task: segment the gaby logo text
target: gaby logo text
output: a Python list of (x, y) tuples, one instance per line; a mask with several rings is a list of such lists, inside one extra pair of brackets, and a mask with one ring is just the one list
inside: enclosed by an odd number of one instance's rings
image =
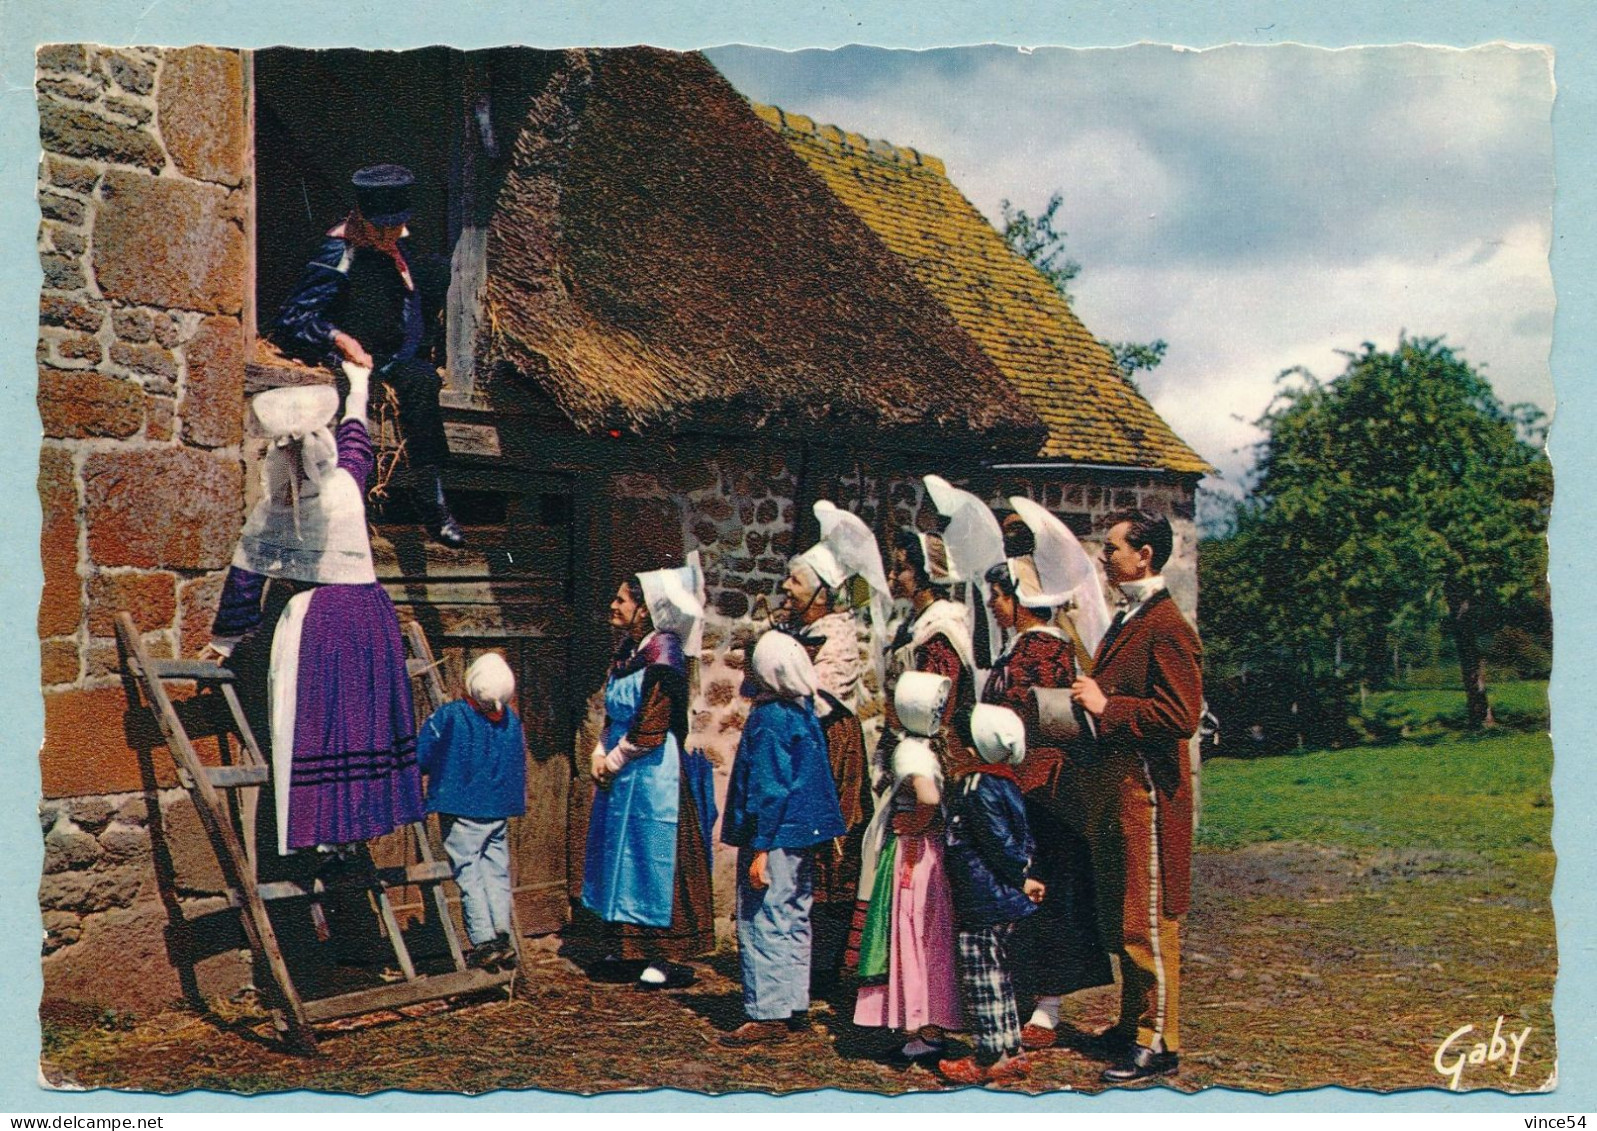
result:
[(1466, 1025), (1455, 1030), (1443, 1041), (1434, 1054), (1433, 1061), (1436, 1071), (1449, 1079), (1449, 1090), (1460, 1090), (1465, 1065), (1479, 1065), (1511, 1057), (1507, 1073), (1511, 1077), (1516, 1076), (1523, 1046), (1531, 1031), (1529, 1025), (1517, 1033), (1502, 1034), (1504, 1017), (1500, 1015), (1496, 1020), (1490, 1040), (1466, 1046), (1464, 1039), (1476, 1029), (1473, 1025)]

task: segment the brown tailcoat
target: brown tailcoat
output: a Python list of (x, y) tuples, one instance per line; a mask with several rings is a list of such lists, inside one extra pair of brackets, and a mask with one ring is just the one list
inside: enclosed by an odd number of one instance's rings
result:
[(1160, 592), (1127, 621), (1095, 658), (1094, 677), (1109, 701), (1098, 723), (1099, 751), (1107, 756), (1134, 754), (1141, 759), (1159, 793), (1159, 841), (1165, 914), (1182, 916), (1189, 907), (1193, 832), (1192, 788), (1187, 756), (1188, 741), (1198, 729), (1202, 707), (1201, 643), (1197, 633), (1166, 592)]

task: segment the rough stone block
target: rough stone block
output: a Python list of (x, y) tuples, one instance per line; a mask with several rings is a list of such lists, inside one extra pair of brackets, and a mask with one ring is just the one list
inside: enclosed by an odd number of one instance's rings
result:
[(95, 225), (94, 270), (103, 295), (129, 303), (235, 315), (241, 310), (247, 261), (244, 233), (236, 215), (237, 205), (222, 188), (167, 178), (152, 178), (122, 171), (108, 172), (100, 192), (105, 201)]
[(207, 447), (221, 447), (236, 444), (242, 440), (244, 409), (244, 348), (241, 323), (235, 319), (214, 316), (204, 322), (185, 348), (187, 371), (184, 394), (180, 406), (183, 438), (186, 442)]
[(217, 893), (225, 891), (226, 885), (220, 866), (191, 798), (185, 793), (172, 796), (169, 801), (163, 797), (161, 836), (170, 854), (174, 884), (181, 891), (189, 893)]
[(197, 179), (218, 182), (232, 186), (240, 183), (244, 174), (248, 147), (242, 62), (239, 53), (195, 46), (166, 53), (158, 98), (160, 131), (172, 160), (182, 172)]
[(114, 815), (115, 820), (124, 824), (142, 827), (147, 824), (150, 803), (143, 794), (128, 794), (117, 803)]
[(153, 336), (152, 318), (149, 311), (137, 308), (121, 308), (113, 310), (113, 327), (116, 337), (127, 342), (138, 343), (149, 342)]
[(761, 501), (758, 505), (756, 513), (756, 522), (762, 525), (768, 525), (777, 521), (780, 515), (780, 509), (778, 504), (775, 500), (768, 498)]
[(95, 372), (39, 367), (38, 405), (45, 435), (52, 438), (127, 437), (139, 432), (144, 420), (145, 393), (133, 383)]
[(105, 80), (97, 75), (80, 76), (76, 75), (57, 76), (41, 76), (37, 82), (37, 90), (42, 93), (54, 95), (77, 102), (90, 103), (96, 101), (105, 88)]
[(148, 710), (141, 706), (129, 708), (121, 685), (99, 688), (44, 693), (45, 732), (40, 764), (44, 796), (51, 798), (94, 796), (143, 789), (144, 781), (134, 749), (152, 750), (152, 768), (159, 783), (173, 785), (176, 776), (158, 730)]
[(711, 707), (722, 707), (730, 704), (736, 696), (737, 688), (731, 681), (722, 680), (713, 682), (704, 691), (704, 701)]
[(96, 364), (101, 360), (102, 350), (99, 341), (93, 336), (75, 333), (56, 339), (54, 343), (55, 356), (63, 361), (85, 361), (91, 364)]
[(86, 234), (59, 224), (44, 224), (51, 248), (64, 255), (80, 256), (87, 250), (88, 242)]
[(46, 288), (58, 290), (77, 290), (87, 285), (80, 257), (48, 252), (39, 255)]
[(44, 218), (72, 225), (82, 225), (86, 213), (86, 206), (83, 201), (58, 193), (44, 192), (39, 195), (40, 212)]
[(734, 510), (730, 502), (721, 495), (712, 495), (701, 502), (698, 506), (699, 513), (712, 521), (719, 523), (724, 522), (732, 518), (734, 514)]
[(142, 102), (126, 97), (113, 95), (106, 98), (104, 104), (106, 109), (128, 118), (137, 124), (142, 125), (149, 122), (153, 116), (153, 111)]
[(720, 534), (714, 524), (703, 520), (694, 522), (692, 529), (693, 535), (701, 547), (714, 545)]
[(157, 312), (152, 320), (152, 332), (156, 341), (160, 346), (169, 350), (174, 348), (178, 345), (181, 338), (181, 331), (176, 315)]
[(752, 525), (755, 519), (756, 505), (754, 501), (747, 499), (741, 499), (738, 504), (738, 519), (740, 524), (746, 527)]
[(88, 108), (46, 97), (39, 100), (40, 129), (41, 143), (46, 150), (67, 156), (133, 166), (153, 171), (159, 171), (165, 164), (165, 156), (157, 140), (146, 131), (106, 117)]
[(103, 61), (105, 68), (115, 82), (125, 90), (135, 94), (148, 94), (154, 87), (156, 70), (153, 64), (128, 52), (118, 51), (105, 55)]
[(40, 318), (41, 324), (66, 328), (88, 333), (96, 333), (104, 322), (104, 307), (97, 303), (70, 296), (46, 294), (40, 296)]
[(77, 640), (69, 638), (41, 641), (41, 685), (49, 685), (75, 682), (80, 676), (80, 649)]
[(46, 174), (50, 184), (84, 194), (91, 192), (99, 178), (99, 170), (92, 166), (49, 155), (46, 162)]
[(36, 67), (41, 71), (56, 71), (87, 75), (91, 73), (87, 49), (84, 44), (62, 43), (39, 46), (36, 51)]
[(142, 826), (116, 822), (109, 825), (98, 837), (99, 847), (107, 857), (123, 862), (136, 860), (149, 854), (151, 847), (148, 830)]
[(143, 886), (142, 870), (136, 864), (104, 869), (66, 871), (46, 875), (40, 885), (40, 903), (42, 908), (73, 911), (79, 914), (129, 906), (137, 898)]
[(87, 796), (68, 799), (64, 807), (65, 811), (74, 823), (88, 830), (97, 831), (103, 828), (112, 818), (115, 807), (109, 797), (101, 796)]
[(175, 381), (178, 370), (177, 361), (173, 354), (158, 345), (150, 343), (138, 343), (112, 342), (110, 353), (111, 361), (115, 364), (140, 374), (161, 378), (167, 381)]
[(744, 543), (749, 554), (757, 556), (763, 553), (770, 543), (770, 537), (766, 532), (750, 529), (744, 537)]
[(132, 614), (137, 630), (142, 633), (171, 627), (176, 614), (176, 575), (165, 572), (144, 573), (140, 572), (116, 573), (97, 572), (89, 581), (89, 633), (94, 636), (114, 636), (114, 616), (120, 611)]
[(90, 556), (100, 565), (205, 570), (221, 568), (229, 561), (241, 519), (242, 471), (238, 461), (185, 449), (151, 449), (120, 452), (95, 452), (87, 458), (83, 475)]
[(724, 590), (717, 595), (714, 602), (716, 610), (720, 615), (731, 618), (743, 617), (747, 614), (749, 607), (749, 600), (741, 593), (729, 590)]
[(180, 582), (178, 589), (179, 645), (181, 655), (193, 656), (210, 640), (210, 627), (220, 600), (225, 574), (219, 572), (196, 579)]
[(99, 859), (102, 850), (94, 835), (85, 831), (69, 820), (64, 818), (59, 819), (44, 838), (45, 852), (44, 870), (47, 875), (87, 867)]
[(173, 397), (151, 396), (147, 404), (146, 438), (152, 441), (161, 442), (169, 441), (174, 437), (176, 418), (176, 402)]
[(67, 635), (77, 631), (83, 611), (82, 584), (78, 571), (77, 497), (70, 453), (60, 448), (47, 447), (41, 450), (38, 490), (42, 508), (41, 553), (44, 581), (38, 617), (38, 630), (42, 637)]
[(71, 945), (81, 937), (81, 917), (72, 912), (53, 910), (43, 912), (41, 916), (46, 933), (44, 944), (44, 954), (48, 955), (61, 947)]

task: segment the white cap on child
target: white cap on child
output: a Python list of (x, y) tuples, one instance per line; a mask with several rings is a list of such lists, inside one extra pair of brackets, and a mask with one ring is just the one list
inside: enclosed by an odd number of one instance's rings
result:
[(475, 701), (496, 711), (506, 707), (515, 687), (515, 680), (509, 665), (499, 653), (487, 652), (472, 663), (467, 672), (465, 682), (467, 692)]
[(1024, 760), (1026, 749), (1025, 728), (1019, 716), (1010, 708), (989, 704), (982, 704), (974, 707), (970, 722), (973, 742), (978, 753), (986, 764), (1001, 764), (1018, 765)]
[(937, 734), (942, 725), (942, 714), (952, 690), (952, 683), (946, 677), (927, 672), (909, 671), (899, 676), (894, 697), (894, 708), (901, 727), (909, 735), (928, 738)]

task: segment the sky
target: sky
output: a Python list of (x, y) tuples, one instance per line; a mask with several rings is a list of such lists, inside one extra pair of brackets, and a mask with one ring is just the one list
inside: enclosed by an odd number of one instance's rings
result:
[(1003, 199), (1036, 214), (1056, 191), (1064, 200), (1054, 222), (1082, 271), (1070, 286), (1075, 311), (1099, 339), (1169, 342), (1163, 365), (1137, 379), (1165, 420), (1223, 474), (1204, 486), (1239, 491), (1261, 434), (1253, 424), (1274, 397), (1279, 373), (1297, 365), (1330, 379), (1346, 366), (1337, 350), (1395, 347), (1401, 335), (1442, 338), (1491, 381), (1500, 400), (1554, 409), (1549, 368), (1555, 295), (1548, 265), (1553, 201), (1552, 56), (1542, 50), (1499, 45), (1462, 50), (1413, 46), (1330, 50), (1296, 46), (1237, 46), (1198, 51), (1143, 45), (1095, 50), (982, 47), (913, 52), (861, 47), (791, 52), (732, 46), (705, 53), (746, 97), (943, 158), (950, 178), (984, 215), (998, 222)]

